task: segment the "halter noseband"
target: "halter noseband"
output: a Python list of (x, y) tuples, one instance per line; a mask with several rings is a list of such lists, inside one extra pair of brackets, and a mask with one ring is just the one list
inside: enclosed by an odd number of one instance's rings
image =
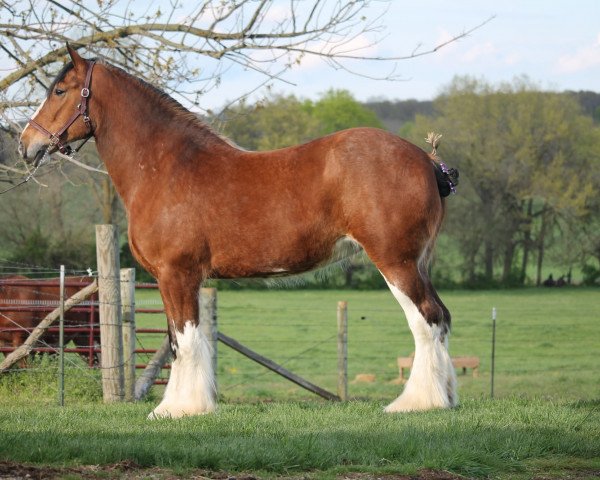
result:
[(63, 126), (56, 133), (51, 133), (32, 118), (28, 123), (49, 138), (51, 142), (51, 146), (56, 146), (61, 153), (68, 154), (72, 151), (70, 146), (62, 143), (60, 138), (63, 134), (76, 120), (81, 115), (85, 124), (88, 129), (88, 133), (92, 134), (93, 130), (90, 118), (88, 115), (88, 99), (90, 95), (90, 87), (92, 72), (96, 62), (92, 60), (88, 63), (88, 67), (85, 80), (84, 86), (81, 91), (81, 101), (78, 105), (76, 110)]

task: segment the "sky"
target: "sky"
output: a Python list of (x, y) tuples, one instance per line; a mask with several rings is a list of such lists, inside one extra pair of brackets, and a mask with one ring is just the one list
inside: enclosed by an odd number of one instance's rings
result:
[[(291, 93), (303, 98), (315, 98), (330, 88), (347, 89), (359, 100), (380, 99), (400, 100), (412, 98), (422, 100), (434, 99), (456, 75), (468, 75), (483, 79), (493, 84), (509, 81), (524, 74), (543, 90), (589, 90), (600, 92), (600, 0), (545, 1), (533, 0), (458, 0), (454, 1), (428, 0), (417, 2), (391, 0), (382, 22), (385, 28), (378, 43), (366, 51), (369, 55), (386, 56), (408, 55), (421, 44), (420, 50), (425, 51), (480, 24), (492, 16), (492, 20), (463, 39), (453, 43), (430, 55), (397, 62), (395, 74), (401, 76), (401, 81), (383, 81), (370, 79), (333, 69), (320, 60), (310, 59), (285, 75), (286, 81), (293, 83), (275, 82), (274, 91), (281, 93)], [(231, 71), (224, 77), (222, 87), (204, 98), (204, 108), (214, 108), (248, 88), (249, 72)], [(351, 67), (366, 75), (385, 77), (392, 67), (391, 63), (364, 61)], [(378, 5), (373, 14), (382, 12)]]
[[(467, 36), (442, 48), (435, 53), (396, 62), (368, 61), (364, 60), (346, 64), (360, 75), (355, 75), (343, 70), (336, 70), (319, 58), (307, 57), (297, 66), (283, 75), (284, 81), (274, 81), (272, 91), (313, 100), (331, 88), (348, 90), (360, 101), (378, 99), (401, 100), (411, 99), (432, 100), (458, 75), (469, 75), (496, 85), (524, 75), (542, 90), (589, 90), (600, 92), (600, 0), (423, 0), (419, 1), (393, 0), (383, 1), (371, 0), (371, 6), (364, 13), (370, 18), (380, 17), (384, 31), (379, 33), (375, 45), (372, 37), (363, 36), (353, 40), (353, 46), (369, 46), (357, 53), (367, 56), (394, 57), (410, 55), (413, 51), (424, 52), (493, 18)], [(265, 79), (258, 74), (235, 66), (226, 68), (218, 87), (203, 95), (198, 108), (174, 95), (188, 107), (202, 112), (208, 110), (218, 111), (230, 102), (251, 91)], [(167, 13), (172, 0), (124, 1), (119, 4), (141, 16), (162, 6)], [(268, 14), (273, 16), (272, 21), (289, 17), (290, 0), (274, 0)], [(179, 0), (174, 21), (182, 20), (199, 5), (197, 0)], [(201, 56), (188, 56), (189, 61), (201, 67), (201, 72), (210, 74), (217, 61)], [(386, 78), (394, 68), (399, 81), (378, 80), (366, 77)], [(254, 102), (267, 92), (262, 89), (249, 97)], [(299, 8), (313, 6), (313, 0), (296, 2)], [(97, 7), (95, 0), (85, 0), (92, 11)], [(193, 85), (181, 88), (190, 91), (198, 88)], [(4, 74), (2, 59), (0, 54), (0, 73)], [(268, 51), (262, 50), (257, 55), (269, 55)], [(344, 0), (328, 0), (327, 5)]]

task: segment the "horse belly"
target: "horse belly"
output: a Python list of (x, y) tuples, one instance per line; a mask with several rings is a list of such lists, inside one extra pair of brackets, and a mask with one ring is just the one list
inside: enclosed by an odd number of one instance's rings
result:
[(348, 236), (342, 236), (335, 239), (330, 239), (318, 241), (314, 239), (306, 240), (298, 239), (276, 244), (271, 241), (253, 247), (254, 256), (248, 252), (237, 255), (233, 252), (226, 251), (213, 257), (213, 268), (212, 277), (221, 278), (268, 277), (284, 276), (298, 274), (317, 269), (345, 259), (360, 251), (360, 245)]

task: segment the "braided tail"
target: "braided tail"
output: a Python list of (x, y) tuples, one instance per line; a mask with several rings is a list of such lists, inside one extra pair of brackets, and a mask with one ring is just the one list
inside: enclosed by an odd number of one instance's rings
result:
[(439, 192), (441, 197), (445, 197), (452, 193), (456, 193), (456, 187), (459, 181), (459, 173), (457, 169), (453, 168), (448, 168), (445, 163), (441, 161), (437, 155), (437, 148), (440, 142), (442, 135), (430, 131), (425, 141), (432, 145), (432, 151), (429, 156), (432, 160), (437, 183)]

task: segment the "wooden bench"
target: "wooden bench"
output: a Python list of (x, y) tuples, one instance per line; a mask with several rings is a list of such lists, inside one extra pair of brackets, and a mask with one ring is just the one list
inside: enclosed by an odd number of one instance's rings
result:
[[(462, 368), (464, 374), (466, 374), (468, 368), (472, 369), (472, 373), (473, 377), (478, 378), (480, 361), (479, 357), (469, 356), (451, 357), (454, 368)], [(407, 357), (398, 357), (397, 359), (400, 376), (397, 380), (397, 383), (405, 383), (407, 379), (404, 370), (407, 369), (411, 369), (414, 361), (414, 353)]]
[(467, 368), (472, 369), (472, 376), (476, 378), (479, 376), (479, 368), (480, 362), (479, 357), (469, 356), (463, 356), (459, 357), (452, 357), (451, 359), (455, 368), (462, 368), (464, 376), (467, 372)]

